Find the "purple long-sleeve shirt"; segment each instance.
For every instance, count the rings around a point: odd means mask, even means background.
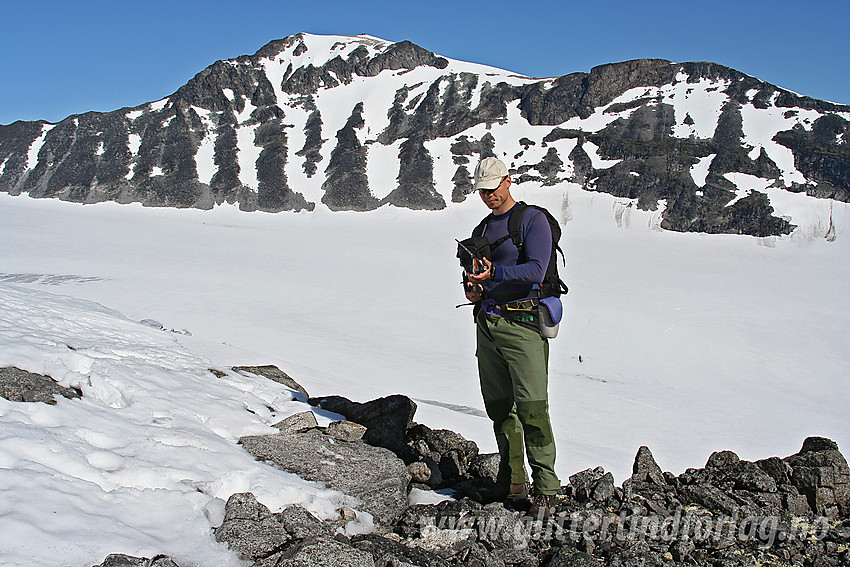
[[[492,258],[488,258],[494,264],[493,277],[483,283],[484,289],[491,297],[517,299],[528,296],[532,290],[539,289],[545,275],[551,255],[552,242],[551,229],[544,213],[537,209],[529,207],[524,212],[520,226],[520,232],[525,253],[526,261],[518,265],[519,251],[510,238],[491,251]],[[508,222],[511,214],[516,208],[516,204],[512,209],[501,215],[491,215],[488,220],[484,234],[491,243],[508,234]]]

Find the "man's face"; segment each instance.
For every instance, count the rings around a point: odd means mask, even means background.
[[[479,189],[479,194],[482,200],[489,209],[494,210],[499,208],[509,198],[508,183],[505,181],[509,178],[504,177],[498,186],[493,190],[489,190]]]

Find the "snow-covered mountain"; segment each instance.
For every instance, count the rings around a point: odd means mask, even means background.
[[[88,203],[112,200],[156,206],[209,208],[225,202],[238,204],[242,210],[299,211],[325,207],[332,210],[371,210],[385,205],[434,210],[465,200],[471,189],[471,172],[478,158],[496,154],[507,162],[518,183],[549,187],[567,181],[629,200],[639,209],[657,211],[662,228],[681,231],[728,232],[764,236],[790,233],[799,223],[788,203],[795,193],[847,202],[850,198],[850,107],[807,98],[714,63],[673,63],[663,60],[638,60],[599,66],[588,72],[543,79],[525,77],[494,68],[446,59],[409,42],[392,43],[369,36],[317,36],[302,33],[270,43],[253,55],[214,63],[169,97],[131,109],[71,116],[59,123],[19,122],[0,127],[0,191]],[[830,237],[828,217],[822,235]]]

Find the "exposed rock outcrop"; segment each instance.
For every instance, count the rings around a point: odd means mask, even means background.
[[[309,398],[308,391],[296,381],[276,366],[272,365],[262,365],[258,366],[235,366],[231,369],[236,372],[246,372],[264,377],[279,383],[303,395],[305,399]]]
[[[341,396],[330,396],[315,398],[310,398],[309,403],[316,407],[344,415],[349,420],[367,427],[364,441],[378,447],[383,447],[399,453],[405,442],[407,429],[411,426],[413,418],[417,405],[405,395],[394,395],[373,400],[365,403],[353,402]]]
[[[0,397],[15,402],[41,402],[52,405],[57,403],[55,397],[59,395],[68,399],[81,398],[83,393],[77,389],[64,387],[51,377],[22,370],[15,367],[2,367],[0,371]]]
[[[152,558],[136,557],[120,554],[111,554],[100,564],[93,567],[179,567],[170,557],[163,555],[158,555]]]
[[[410,476],[403,462],[388,450],[359,441],[342,441],[339,436],[332,436],[318,429],[308,429],[297,432],[244,437],[239,440],[240,444],[257,459],[270,462],[307,480],[323,482],[329,487],[355,498],[361,502],[360,509],[371,514],[378,525],[390,525],[407,506],[407,495]]]

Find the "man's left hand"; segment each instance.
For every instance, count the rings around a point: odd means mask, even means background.
[[[469,280],[475,284],[480,284],[487,280],[492,278],[493,266],[491,262],[487,258],[483,258],[483,262],[486,267],[485,271],[479,274],[469,274],[468,276]],[[476,268],[478,267],[478,262],[476,259],[472,259]]]

